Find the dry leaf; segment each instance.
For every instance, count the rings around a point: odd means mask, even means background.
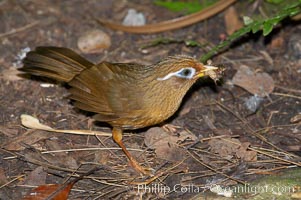
[[[25,133],[20,135],[13,138],[10,138],[8,142],[5,143],[4,147],[8,150],[21,150],[25,149],[25,147],[19,144],[24,143],[30,145],[32,145],[36,143],[41,140],[47,139],[48,138],[52,136],[48,133],[38,131],[32,132],[34,131],[28,131]]]
[[[111,135],[113,134],[100,131],[82,130],[64,130],[54,129],[48,126],[41,124],[38,119],[31,116],[30,115],[22,114],[21,117],[21,121],[22,125],[28,128],[47,131],[53,132],[64,133],[74,134],[85,135],[94,135],[109,136],[113,136]]]
[[[211,152],[219,154],[222,157],[232,157],[235,153],[239,147],[240,145],[240,141],[236,139],[230,138],[226,140],[228,140],[232,142],[227,142],[223,140],[219,139],[211,139],[208,143],[208,144],[211,148]]]
[[[55,130],[50,127],[42,124],[41,124],[38,119],[31,116],[29,115],[23,114],[21,115],[21,119],[22,125],[23,125],[28,128],[42,130],[51,131]]]
[[[250,143],[248,142],[243,142],[245,143],[241,143],[241,145],[236,152],[236,156],[239,158],[240,158],[246,161],[256,161],[257,159],[257,152],[253,151],[251,151],[247,150],[250,145]]]
[[[263,72],[264,73],[256,73],[251,70],[248,66],[242,65],[234,76],[232,80],[233,84],[234,84],[243,88],[254,95],[257,95],[261,97],[265,97],[273,91],[275,84],[274,86],[274,81],[272,77],[268,74]]]
[[[1,72],[1,76],[0,77],[5,80],[10,81],[17,81],[23,79],[19,76],[17,75],[20,74],[20,71],[16,70],[18,69],[14,67],[10,67],[9,69],[6,69]]]
[[[45,172],[43,167],[41,166],[38,167],[31,172],[27,177],[24,182],[24,184],[29,185],[41,185],[45,184],[46,179],[47,175],[47,172]]]
[[[157,158],[158,158],[169,161],[174,161],[174,162],[183,160],[186,154],[185,155],[185,150],[174,146],[160,146],[156,148],[155,151]]]
[[[230,35],[235,32],[235,31],[241,29],[239,28],[243,27],[243,24],[239,18],[238,14],[235,8],[236,7],[230,6],[225,12],[225,16],[224,18],[226,26],[226,31],[228,35]]]
[[[237,139],[232,138],[228,138],[226,139],[213,139],[208,142],[209,146],[211,147],[211,151],[218,154],[222,157],[231,157],[235,155],[237,157],[242,159],[246,161],[256,161],[257,159],[257,154],[256,152],[247,150],[250,145],[248,142],[242,143]]]
[[[58,152],[54,154],[47,154],[46,156],[44,153],[43,157],[45,156],[45,158],[44,159],[53,164],[53,165],[67,167],[72,169],[76,169],[79,167],[77,162],[76,159],[75,157],[74,159],[75,154],[63,152],[60,153]],[[47,150],[49,151],[62,149],[67,148],[69,149],[72,147],[68,147],[69,145],[66,147],[66,144],[62,143],[57,140],[47,140],[46,142]]]
[[[187,132],[188,131],[183,131],[179,133],[179,136],[171,135],[166,132],[161,128],[157,127],[153,127],[148,130],[145,135],[145,143],[149,148],[154,149],[163,145],[172,145],[185,140],[188,139],[194,140],[194,142],[197,138],[196,136],[192,134]]]
[[[42,185],[34,189],[21,200],[44,200],[48,198],[52,200],[67,200],[67,198],[74,184],[74,182],[71,183],[69,183],[64,189],[60,191],[55,195],[53,197],[49,198],[56,190],[63,186],[64,185],[58,184],[52,184]]]
[[[144,141],[147,147],[152,148],[150,149],[155,149],[158,147],[170,144],[175,144],[177,140],[177,138],[175,138],[175,136],[170,135],[161,128],[157,127],[153,127],[155,128],[151,128],[145,133],[145,137]]]
[[[281,36],[279,36],[277,37],[273,38],[269,46],[269,48],[277,50],[284,48],[285,43],[285,39]]]
[[[170,135],[169,133],[165,132],[162,128],[157,127],[151,128],[146,132],[145,137],[145,145],[152,149],[155,149],[156,155],[160,158],[171,161],[177,161],[182,160],[185,155],[185,150],[178,148],[178,147],[177,143],[185,140],[188,139],[197,140],[196,136],[193,135],[185,131],[180,132],[179,136]]]

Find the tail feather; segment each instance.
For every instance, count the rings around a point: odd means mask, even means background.
[[[82,71],[87,68],[94,66],[94,64],[85,59],[70,49],[58,47],[37,47],[35,50],[28,53],[23,61],[24,66],[19,70],[32,74],[40,76],[44,76],[60,81],[69,82],[77,75]]]
[[[69,49],[60,47],[37,47],[36,50],[36,52],[50,57],[51,58],[60,60],[65,63],[71,65],[75,67],[80,66],[82,67],[80,68],[88,68],[93,66],[94,64],[90,62],[73,51]]]

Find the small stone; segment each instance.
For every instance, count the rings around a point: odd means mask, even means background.
[[[261,104],[263,100],[263,98],[256,95],[254,95],[247,99],[245,99],[245,105],[247,108],[249,110],[254,113],[255,112],[257,111]]]
[[[139,13],[134,9],[129,9],[127,14],[125,18],[124,19],[122,24],[126,26],[140,26],[145,25],[146,21],[144,16],[143,13]]]
[[[96,29],[94,30],[90,30],[86,32],[78,39],[78,44],[77,42],[78,48],[84,53],[88,53],[86,54],[93,53],[100,53],[104,51],[102,50],[109,48],[111,45],[111,37],[107,34],[101,30]]]

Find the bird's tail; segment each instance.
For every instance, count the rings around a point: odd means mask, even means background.
[[[60,81],[68,82],[72,80],[75,76],[85,69],[95,65],[82,57],[78,54],[71,50],[66,48],[56,47],[37,47],[34,51],[28,52],[26,56],[23,61],[24,66],[20,70],[31,74],[39,76],[43,76]]]

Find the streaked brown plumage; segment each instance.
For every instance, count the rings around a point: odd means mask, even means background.
[[[214,72],[217,68],[210,66],[206,66],[190,57],[181,55],[169,57],[155,64],[147,66],[134,63],[114,63],[102,62],[96,65],[88,61],[70,49],[57,47],[37,47],[36,50],[28,53],[23,61],[24,67],[19,70],[35,75],[48,77],[60,81],[67,82],[71,87],[69,91],[71,95],[70,98],[75,101],[74,105],[83,110],[92,112],[97,114],[93,117],[97,120],[109,123],[113,128],[112,134],[115,141],[123,150],[135,168],[142,173],[146,173],[144,169],[139,165],[126,149],[122,141],[122,132],[127,129],[131,130],[141,128],[160,123],[170,117],[178,108],[184,96],[193,83],[200,77],[207,75],[209,71]],[[214,76],[214,73],[212,77],[219,78],[220,75]]]

